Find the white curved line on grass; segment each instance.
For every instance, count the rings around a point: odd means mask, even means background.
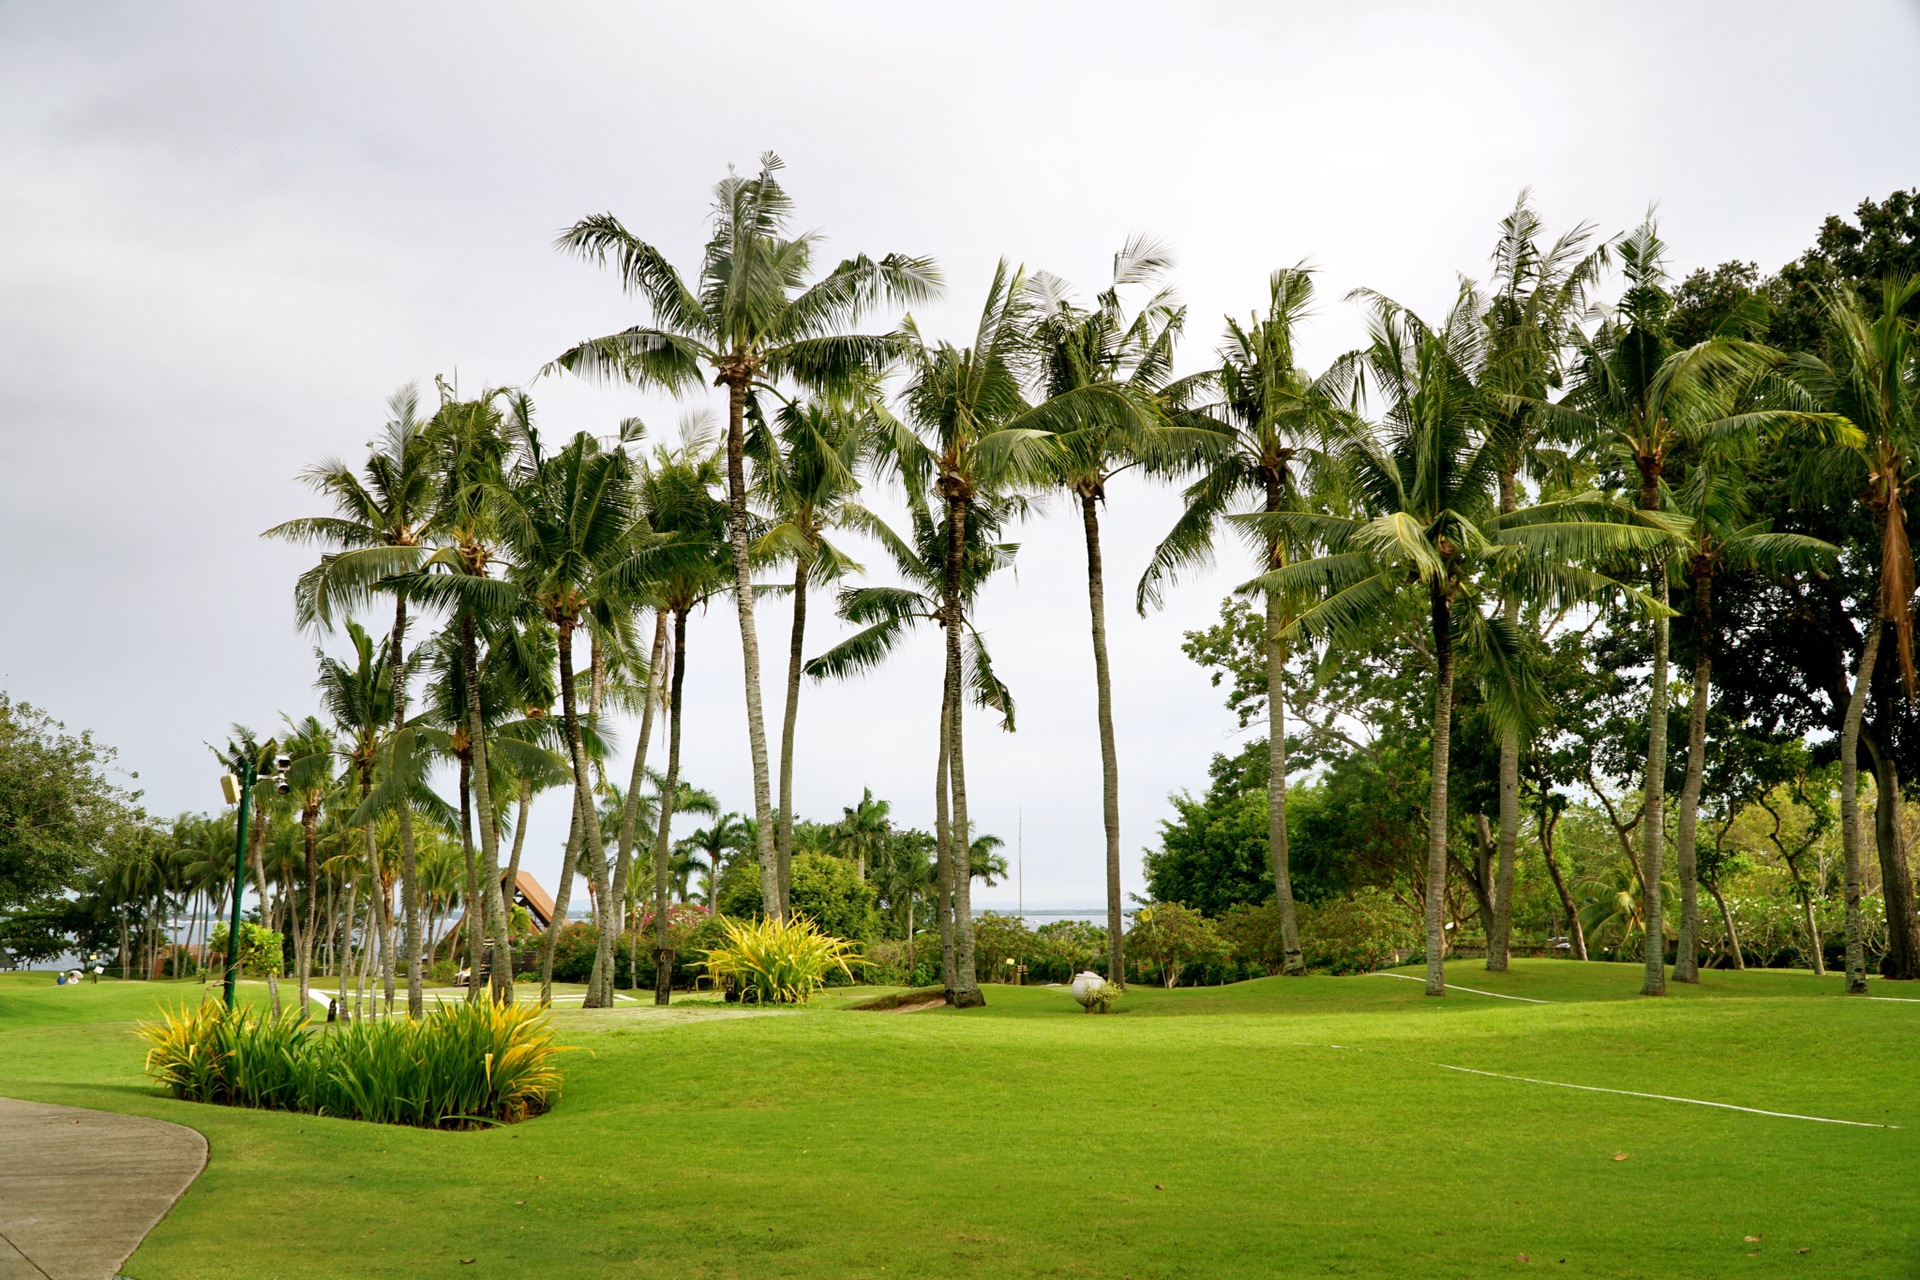
[[[1873,997],[1869,996],[1865,998],[1876,1001],[1893,1002],[1920,1003],[1920,999],[1912,998],[1886,997]]]
[[[1453,984],[1446,984],[1448,989],[1497,998],[1532,1003],[1556,1003],[1549,1000],[1497,993],[1464,987]],[[1375,972],[1369,976],[1387,977],[1419,982],[1424,982],[1424,979],[1415,976],[1381,972]]]
[[[1493,1078],[1578,1090],[1676,1102],[1774,1117],[1858,1127],[1898,1129],[1897,1125],[1855,1121],[1772,1111],[1698,1099],[1543,1080],[1436,1063],[1430,1065],[1443,1069]]]

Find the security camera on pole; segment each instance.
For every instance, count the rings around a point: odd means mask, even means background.
[[[260,779],[255,756],[249,753],[244,759],[241,778],[230,772],[221,776],[222,793],[227,803],[238,805],[232,907],[224,979],[225,1004],[230,1011],[235,1007],[240,941],[241,901],[245,878],[245,855],[252,789]],[[266,779],[275,782],[278,794],[285,795],[291,790],[286,775],[292,761],[287,754],[276,754],[272,761],[274,771]]]

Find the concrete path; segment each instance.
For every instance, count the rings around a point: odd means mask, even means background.
[[[194,1130],[153,1119],[0,1098],[0,1280],[109,1280],[204,1168],[208,1151],[205,1139]]]

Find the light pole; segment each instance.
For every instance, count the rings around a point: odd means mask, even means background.
[[[232,902],[224,980],[225,1005],[230,1012],[235,1007],[240,948],[241,902],[245,876],[245,859],[251,795],[259,777],[255,758],[250,752],[244,759],[241,778],[237,779],[230,773],[221,776],[223,792],[229,803],[238,802]],[[272,777],[283,795],[289,790],[285,775],[291,763],[290,757],[278,754],[273,761],[276,772]]]

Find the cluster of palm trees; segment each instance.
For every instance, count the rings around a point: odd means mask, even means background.
[[[364,868],[326,917],[363,925],[360,964],[422,1011],[422,955],[457,901],[467,964],[501,1001],[514,998],[509,913],[533,797],[564,789],[572,815],[555,916],[565,920],[576,866],[587,879],[599,941],[586,1003],[609,1004],[621,913],[644,900],[648,852],[660,1002],[672,967],[667,907],[692,870],[670,833],[676,810],[716,818],[698,837],[714,893],[722,852],[746,846],[769,915],[789,914],[797,824],[792,793],[802,685],[874,669],[916,631],[938,629],[945,652],[937,721],[932,899],[948,1001],[978,1005],[970,890],[981,840],[970,816],[964,729],[970,704],[1014,727],[1014,702],[973,619],[981,587],[1017,554],[1004,535],[1043,491],[1071,494],[1084,526],[1106,853],[1111,974],[1124,974],[1119,809],[1101,534],[1109,482],[1128,470],[1183,482],[1183,511],[1140,577],[1134,603],[1146,612],[1229,531],[1252,549],[1255,573],[1239,590],[1264,602],[1271,872],[1281,913],[1287,972],[1303,972],[1288,866],[1286,681],[1294,656],[1400,643],[1434,672],[1426,904],[1430,993],[1442,995],[1450,728],[1462,680],[1499,732],[1499,827],[1487,963],[1506,966],[1523,744],[1543,715],[1531,660],[1546,619],[1583,611],[1645,628],[1653,658],[1643,805],[1665,814],[1669,585],[1691,590],[1696,626],[1710,618],[1714,576],[1731,568],[1785,576],[1815,570],[1835,549],[1757,520],[1747,472],[1757,454],[1789,443],[1858,491],[1885,529],[1880,596],[1847,723],[1853,733],[1887,621],[1912,685],[1903,460],[1916,435],[1910,285],[1889,286],[1876,313],[1842,289],[1828,299],[1839,362],[1783,354],[1729,330],[1683,346],[1670,335],[1673,296],[1653,222],[1603,245],[1585,225],[1549,242],[1524,194],[1502,226],[1489,288],[1466,284],[1438,324],[1366,290],[1368,342],[1315,376],[1295,353],[1314,287],[1304,266],[1273,273],[1264,310],[1229,326],[1211,368],[1174,376],[1185,313],[1168,288],[1169,254],[1146,238],[1124,245],[1103,291],[1084,303],[1059,279],[999,265],[968,344],[930,338],[909,315],[862,333],[865,322],[935,296],[942,282],[928,258],[855,255],[816,275],[817,234],[799,233],[773,157],[718,184],[703,260],[687,275],[609,214],[584,219],[559,238],[560,249],[612,270],[643,311],[636,325],[565,349],[544,371],[692,395],[711,384],[725,392],[725,428],[649,445],[641,422],[549,444],[524,390],[440,391],[437,409],[404,390],[363,462],[322,462],[306,475],[332,509],[267,531],[321,551],[295,590],[301,624],[348,638],[348,657],[318,656],[325,714],[284,726],[308,892],[288,906],[304,992],[321,919],[322,846]],[[740,629],[753,813],[735,821],[680,777],[688,615],[722,595],[732,598]],[[1698,918],[1693,855],[1713,645],[1699,644],[1678,839],[1682,944],[1675,978],[1690,981]],[[766,730],[755,601],[768,571],[792,605],[777,763]],[[1660,937],[1665,823],[1645,821],[1636,877],[1650,937]],[[1851,981],[1860,983],[1857,784],[1844,744]],[[849,636],[808,657],[810,596],[829,585]],[[610,781],[606,714],[640,715],[626,786]],[[839,541],[852,533],[880,547],[896,581],[871,584]],[[910,526],[896,531],[859,499],[879,481],[898,486]],[[1593,302],[1596,280],[1616,260],[1627,284],[1617,307]],[[839,839],[850,851],[885,820],[850,809]],[[427,781],[441,761],[456,765],[458,802],[450,806]],[[1649,946],[1645,990],[1665,990],[1661,948]],[[665,769],[648,765],[657,712],[665,721]],[[376,606],[393,618],[379,639],[359,623]],[[552,931],[542,959],[542,998],[551,996]]]

